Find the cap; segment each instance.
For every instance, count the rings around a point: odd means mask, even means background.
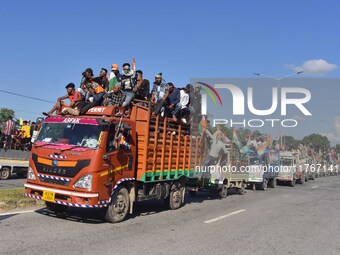
[[[75,84],[74,83],[70,83],[68,84],[67,84],[65,88],[67,89],[70,88],[74,89],[75,88]]]
[[[160,78],[158,77],[162,78],[162,73],[158,73],[154,76],[157,78]]]
[[[111,68],[112,71],[119,70],[119,68],[118,64],[113,64],[112,63]]]
[[[106,70],[108,69],[103,68],[100,69],[106,72],[105,73],[109,72]]]
[[[174,87],[174,84],[172,82],[168,82],[167,85],[170,86]]]

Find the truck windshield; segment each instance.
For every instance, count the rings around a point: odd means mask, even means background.
[[[102,126],[98,125],[73,124],[71,123],[44,123],[37,139],[36,142],[41,142],[61,144],[67,144],[72,145],[89,148],[97,148],[99,144],[99,139],[102,128]]]
[[[293,160],[291,159],[281,159],[281,165],[286,166],[293,166]]]

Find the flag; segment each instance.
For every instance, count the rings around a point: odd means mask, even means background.
[[[280,150],[281,146],[281,133],[279,132],[276,138],[276,144],[277,148],[274,149]]]
[[[118,82],[118,80],[113,71],[111,71],[109,77],[109,91],[110,91],[115,87]]]
[[[263,142],[259,147],[258,145],[257,152],[259,156],[263,155],[266,150],[268,146],[268,142],[269,143],[267,139],[265,142]]]
[[[135,72],[136,70],[135,59],[133,56],[132,60],[131,65],[133,71]]]
[[[23,124],[23,120],[21,116],[19,120],[19,125],[22,126]]]
[[[267,137],[268,145],[268,147],[272,147],[272,136],[270,133]]]
[[[235,127],[233,131],[233,135],[232,139],[233,143],[235,143],[238,148],[241,149],[241,145],[239,141],[238,134],[236,129]]]

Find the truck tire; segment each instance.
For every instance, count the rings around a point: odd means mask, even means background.
[[[219,191],[219,197],[222,199],[227,197],[228,193],[228,189],[226,185],[222,185],[221,189]]]
[[[268,180],[266,179],[264,179],[261,185],[261,190],[266,191],[268,186]]]
[[[190,190],[188,191],[191,196],[196,196],[197,192],[198,191]]]
[[[291,187],[295,187],[296,181],[296,180],[294,177],[292,181],[289,182],[291,183],[289,183]]]
[[[108,207],[106,212],[105,219],[109,222],[113,223],[117,223],[123,221],[127,216],[129,211],[130,203],[129,193],[127,189],[122,186],[117,188],[114,192],[111,197],[111,201]]]
[[[238,188],[238,191],[239,195],[243,195],[247,192],[245,191],[245,187],[242,183],[242,188]]]
[[[27,173],[25,172],[21,172],[17,173],[17,176],[20,178],[26,178],[27,177]]]
[[[8,167],[3,167],[0,171],[0,179],[2,180],[6,180],[10,177],[11,173],[11,169]]]
[[[276,188],[277,184],[277,182],[276,178],[271,178],[269,182],[269,186],[272,188]]]
[[[302,175],[299,180],[300,185],[301,184],[304,184],[305,182],[305,175]]]
[[[57,204],[50,202],[45,202],[46,207],[51,211],[55,212],[56,213],[62,213],[66,212],[69,207],[64,205]]]
[[[305,182],[308,182],[309,180],[309,175],[305,175]]]
[[[182,205],[183,197],[183,189],[184,189],[179,182],[175,182],[171,187],[170,193],[168,197],[166,198],[165,199],[166,206],[170,209],[173,210],[179,209]]]

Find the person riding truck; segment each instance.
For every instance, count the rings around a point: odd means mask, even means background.
[[[47,112],[42,112],[43,115],[50,117],[52,116],[55,111],[57,115],[64,113],[69,110],[76,110],[71,114],[78,115],[79,113],[80,112],[76,109],[78,105],[81,100],[81,94],[75,90],[75,85],[72,83],[70,83],[66,85],[67,94],[57,99],[57,102],[51,110]],[[69,105],[62,100],[69,99],[70,101],[70,105]],[[77,113],[78,111],[78,114],[74,114]]]

